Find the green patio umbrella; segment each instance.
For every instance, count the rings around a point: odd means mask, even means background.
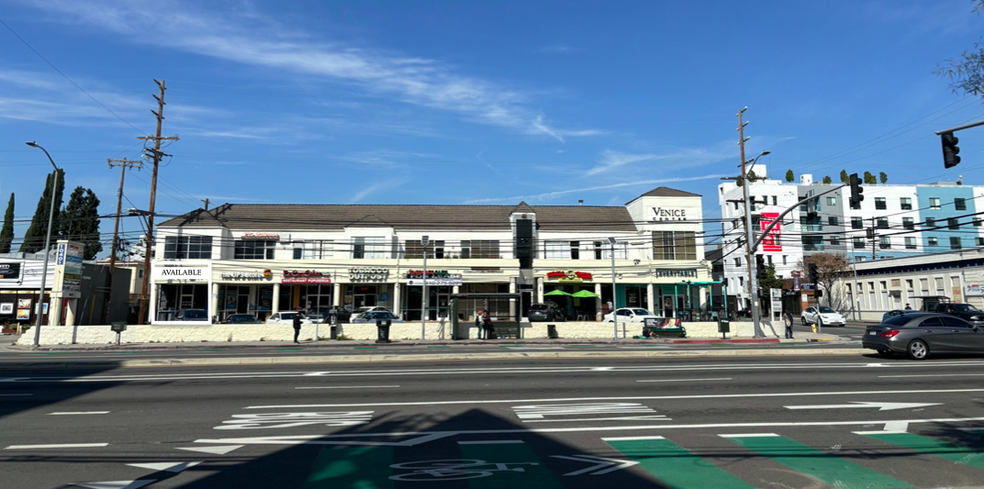
[[[572,294],[571,293],[572,297],[581,298],[594,298],[599,297],[598,295],[588,290],[579,290],[579,291]]]
[[[573,294],[571,294],[559,289],[556,289],[551,291],[544,294],[544,296],[570,296]]]

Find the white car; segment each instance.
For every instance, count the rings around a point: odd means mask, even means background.
[[[614,322],[614,315],[617,315],[619,322],[645,322],[646,319],[663,319],[659,316],[657,316],[645,309],[639,308],[618,308],[614,313],[609,313],[603,317],[603,322]]]
[[[353,320],[365,313],[379,311],[388,312],[393,313],[388,308],[381,306],[364,306],[358,308],[353,311],[348,322],[352,323],[357,322]]]
[[[363,313],[358,316],[354,316],[350,319],[350,323],[376,323],[377,320],[389,320],[393,323],[402,323],[403,321],[397,316],[391,312],[383,310],[385,311],[371,311]]]
[[[292,325],[294,318],[298,313],[295,310],[290,312],[280,312],[272,314],[265,322],[267,324],[281,324]],[[301,320],[302,324],[312,324],[312,320],[304,315],[303,314]]]
[[[839,326],[844,327],[846,322],[844,316],[831,308],[826,306],[820,306],[818,307],[810,307],[803,311],[801,315],[801,320],[804,325],[816,324],[821,327],[824,326]]]

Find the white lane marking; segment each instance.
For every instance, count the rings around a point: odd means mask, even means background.
[[[176,449],[190,451],[214,454],[223,455],[235,450],[243,447],[245,445],[233,445],[229,446],[201,447],[176,447]]]
[[[602,440],[607,442],[608,441],[634,441],[657,440],[662,440],[666,438],[662,436],[638,436],[636,437],[603,437]]]
[[[908,423],[904,421],[890,421],[885,424],[884,431],[901,432],[907,432],[908,428]]]
[[[837,409],[860,408],[879,408],[878,411],[883,411],[903,409],[911,409],[930,406],[942,405],[942,403],[909,403],[877,402],[851,401],[849,404],[826,405],[809,405],[783,406],[787,409],[793,410],[816,409]]]
[[[67,415],[94,415],[109,414],[111,411],[91,411],[89,412],[58,412],[46,413],[50,416]]]
[[[512,429],[510,430],[476,430],[437,432],[413,432],[367,433],[360,435],[309,435],[274,437],[231,438],[221,439],[197,439],[195,443],[227,444],[231,443],[244,444],[297,445],[305,444],[326,445],[397,446],[411,446],[442,438],[460,435],[488,435],[596,432],[621,431],[696,429],[802,427],[817,426],[848,426],[882,424],[886,420],[863,420],[857,421],[772,422],[752,423],[723,423],[680,425],[618,426],[597,426],[566,428]],[[956,423],[978,421],[984,421],[984,417],[973,417],[969,418],[935,418],[899,420],[908,423]],[[418,437],[406,442],[390,443],[351,441],[356,437],[395,437],[397,436],[413,436]],[[350,440],[337,440],[344,437]]]
[[[72,448],[89,448],[104,447],[110,445],[107,443],[87,443],[85,444],[53,444],[31,445],[12,445],[5,448],[5,450],[34,449],[49,449]]]
[[[580,403],[576,404],[554,404],[536,405],[514,406],[513,408],[518,418],[523,420],[536,419],[544,419],[544,416],[558,416],[604,414],[623,414],[654,413],[657,411],[638,403]]]
[[[212,428],[217,430],[268,429],[290,428],[310,425],[339,426],[353,426],[371,423],[373,411],[357,411],[355,412],[318,412],[242,414],[232,415],[233,420],[224,421],[223,425]]]
[[[879,376],[879,378],[910,378],[933,377],[968,377],[966,376],[975,377],[984,376],[984,374],[924,374],[922,375],[890,375]]]
[[[984,389],[940,389],[938,390],[910,390],[807,392],[736,394],[674,395],[670,396],[599,397],[575,398],[535,399],[472,400],[451,401],[368,403],[332,404],[278,405],[247,406],[243,409],[275,409],[298,408],[351,407],[383,407],[406,406],[461,405],[484,404],[501,404],[547,402],[606,401],[635,400],[668,400],[701,399],[790,397],[833,396],[870,395],[913,394],[938,393],[965,393],[984,392]]]
[[[154,479],[140,479],[136,480],[110,481],[97,482],[77,483],[71,484],[90,489],[137,489],[155,482],[157,481]]]
[[[590,418],[576,419],[572,418],[556,419],[523,420],[527,423],[550,422],[601,421],[628,421],[651,420],[660,420],[671,421],[673,418],[667,418],[666,415],[652,415],[648,416],[617,417],[603,418]]]
[[[651,383],[674,382],[689,382],[712,381],[725,381],[734,380],[731,378],[705,378],[701,379],[670,379],[648,380],[637,380],[636,383]]]
[[[725,438],[741,438],[764,437],[777,437],[780,435],[773,433],[748,433],[746,434],[719,434],[718,436]]]
[[[479,445],[502,444],[524,444],[525,442],[521,440],[478,440],[476,441],[458,441],[457,443],[460,445]]]
[[[28,393],[17,393],[13,394],[0,394],[0,397],[14,397],[27,396],[31,396],[34,394]]]
[[[968,431],[984,431],[984,427],[967,427],[963,428],[958,428],[959,430]]]
[[[362,386],[322,386],[300,387],[294,387],[298,390],[315,389],[362,389],[385,388],[399,388],[399,385],[378,385],[374,386],[368,385]]]
[[[909,432],[905,431],[883,430],[881,431],[852,431],[853,434],[862,435],[872,435],[893,434],[906,434]]]
[[[595,367],[591,368],[591,371],[610,371],[614,370],[614,367]]]
[[[596,464],[587,468],[563,474],[565,476],[575,476],[583,474],[594,475],[602,475],[619,470],[621,470],[639,464],[639,462],[581,454],[580,455],[566,456],[552,455],[549,457]]]
[[[179,462],[175,463],[173,462],[151,463],[132,463],[127,465],[134,467],[150,469],[150,470],[163,471],[175,473],[178,473],[186,469],[202,463],[202,461],[196,461],[192,462]]]
[[[0,383],[7,382],[15,382],[20,380],[27,379],[25,378],[0,378]]]

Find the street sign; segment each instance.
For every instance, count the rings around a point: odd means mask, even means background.
[[[127,323],[125,322],[115,322],[111,323],[111,331],[119,333],[125,331],[127,328]]]

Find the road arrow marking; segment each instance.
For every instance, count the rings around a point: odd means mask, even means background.
[[[801,406],[784,406],[785,408],[793,410],[802,409],[833,409],[856,408],[872,408],[877,407],[879,411],[906,409],[910,409],[931,406],[942,405],[942,403],[904,403],[882,402],[869,402],[855,401],[848,404],[819,405]]]
[[[200,461],[193,462],[182,462],[174,463],[168,462],[158,463],[126,464],[133,467],[144,468],[157,471],[165,471],[167,472],[178,473],[186,469],[199,464],[203,462]]]
[[[235,450],[243,447],[245,445],[231,445],[227,446],[203,447],[176,447],[176,449],[190,451],[214,454],[223,455]]]
[[[74,485],[91,489],[136,489],[150,484],[156,482],[156,480],[144,479],[139,480],[109,481],[101,482],[75,483]]]
[[[583,474],[594,475],[602,475],[627,468],[638,464],[639,462],[587,455],[561,456],[557,455],[553,455],[549,457],[581,462],[594,463],[595,465],[587,468],[564,474],[564,476],[574,476]]]

